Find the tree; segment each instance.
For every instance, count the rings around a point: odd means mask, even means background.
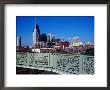
[[[84,54],[87,55],[94,56],[94,48],[89,48],[91,49],[87,49]]]

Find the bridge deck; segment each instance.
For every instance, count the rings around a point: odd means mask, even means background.
[[[16,67],[16,74],[57,74],[57,73],[50,71],[43,70],[33,69],[20,67]]]

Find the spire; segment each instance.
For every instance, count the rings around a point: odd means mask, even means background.
[[[35,29],[37,29],[38,25],[38,18],[39,17],[35,16]]]
[[[35,15],[35,29],[37,24],[37,19]]]
[[[36,15],[35,18],[35,23],[34,28],[35,32],[38,32],[40,36],[40,34],[39,25],[37,23],[39,22],[37,21],[38,17]]]

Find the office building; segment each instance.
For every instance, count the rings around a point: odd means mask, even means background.
[[[17,44],[16,42],[17,45],[15,46],[21,46],[21,37],[17,37]]]
[[[36,16],[35,19],[35,24],[32,36],[33,40],[33,47],[36,48],[39,46],[40,36],[40,31],[39,26],[40,25],[36,24]]]
[[[52,40],[52,34],[48,34],[47,39],[48,42],[51,42]]]

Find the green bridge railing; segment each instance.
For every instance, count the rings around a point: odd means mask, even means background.
[[[51,71],[61,74],[79,74],[77,75],[82,74],[94,74],[95,70],[94,72],[94,56],[80,55],[65,54],[53,53],[24,53],[20,52],[18,53],[17,51],[16,58],[16,65],[20,67],[24,67],[33,68]]]

